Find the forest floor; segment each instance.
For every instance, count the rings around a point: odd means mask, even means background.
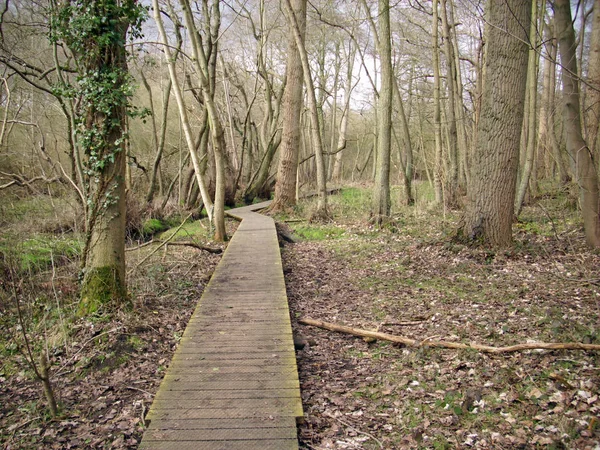
[[[370,198],[367,190],[354,188],[331,197],[332,222],[309,224],[310,204],[296,209],[292,215],[278,217],[298,237],[298,243],[283,246],[282,255],[294,330],[309,343],[297,354],[306,421],[298,429],[303,449],[510,448],[596,449],[600,440],[600,355],[581,351],[531,351],[494,355],[474,351],[403,347],[383,341],[370,342],[351,336],[297,324],[302,317],[411,337],[418,340],[435,339],[500,346],[535,341],[600,343],[600,255],[586,250],[577,213],[567,214],[555,198],[526,210],[515,227],[515,247],[508,251],[492,252],[451,242],[450,236],[458,218],[450,212],[437,211],[423,205],[410,209],[397,207],[393,222],[383,231],[372,229],[366,215]],[[20,323],[14,319],[14,299],[9,296],[0,303],[0,449],[137,448],[144,429],[144,416],[196,303],[220,256],[185,247],[172,247],[154,254],[128,277],[135,307],[117,313],[76,320],[67,319],[76,305],[76,266],[55,264],[22,282],[5,277],[1,288],[20,297],[24,322],[33,350],[48,347],[52,366],[52,378],[62,413],[56,420],[48,417],[41,387],[28,364]],[[127,253],[130,270],[153,250],[149,246]]]
[[[297,318],[308,318],[423,340],[441,340],[502,346],[531,342],[575,342],[600,343],[600,255],[586,250],[580,224],[563,216],[550,219],[537,208],[528,208],[515,226],[515,247],[509,251],[493,252],[452,243],[448,235],[457,226],[454,218],[430,211],[416,211],[399,214],[391,231],[378,232],[368,225],[367,219],[340,214],[335,222],[318,226],[292,220],[289,224],[297,234],[310,238],[283,248],[283,259],[294,330],[309,344],[297,354],[306,422],[298,430],[302,445],[307,449],[510,448],[600,449],[600,356],[597,352],[532,350],[514,353],[486,354],[471,350],[409,348],[383,341],[367,342],[361,338],[298,324]],[[341,208],[334,199],[332,210]]]
[[[144,430],[144,419],[190,317],[221,256],[184,246],[170,246],[151,255],[157,249],[155,245],[127,252],[129,270],[141,263],[127,278],[134,307],[108,314],[100,313],[93,317],[76,319],[74,315],[77,305],[77,265],[71,263],[40,272],[26,280],[12,280],[6,270],[2,286],[6,292],[16,285],[31,348],[38,355],[40,348],[48,348],[51,365],[51,379],[61,411],[55,420],[49,416],[40,382],[34,378],[19,321],[15,320],[14,297],[0,302],[0,449],[137,449]],[[212,243],[193,234],[198,231],[196,225],[180,231],[185,240],[223,249],[226,245]],[[237,222],[228,220],[228,234],[234,233]]]

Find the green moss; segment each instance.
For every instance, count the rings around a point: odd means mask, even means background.
[[[144,223],[142,227],[142,232],[144,236],[150,236],[166,230],[170,227],[161,220],[154,218],[150,218],[152,219],[147,219]]]
[[[133,335],[128,337],[128,342],[134,350],[139,350],[143,348],[145,344],[143,340],[138,336],[137,335]]]
[[[84,316],[96,313],[104,306],[122,306],[128,304],[128,298],[125,286],[125,282],[121,279],[117,267],[113,266],[103,266],[89,269],[85,276],[81,292],[81,297],[78,309],[78,316]]]

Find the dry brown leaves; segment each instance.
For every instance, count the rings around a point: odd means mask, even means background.
[[[299,430],[303,447],[312,449],[439,448],[598,448],[600,437],[598,426],[600,374],[598,354],[575,351],[531,351],[507,355],[489,355],[466,351],[404,348],[384,342],[368,343],[354,337],[300,325],[294,322],[294,331],[313,343],[299,353],[298,359],[306,420]],[[454,245],[418,242],[410,237],[383,233],[379,236],[353,233],[342,240],[306,242],[285,246],[283,259],[293,320],[301,316],[421,339],[431,338],[496,345],[505,345],[533,341],[575,341],[599,343],[600,287],[598,277],[600,258],[585,249],[542,240],[523,250],[496,254]]]
[[[33,380],[23,357],[16,354],[11,362],[21,371],[6,377],[0,369],[0,447],[6,450],[39,448],[50,449],[135,449],[140,442],[144,427],[143,421],[181,335],[220,256],[185,247],[175,247],[155,255],[144,264],[129,283],[135,303],[133,311],[116,314],[109,319],[80,320],[71,325],[68,346],[56,348],[51,354],[52,380],[62,411],[59,419],[51,420],[46,414],[41,385]],[[142,252],[131,256],[132,263],[144,256]]]

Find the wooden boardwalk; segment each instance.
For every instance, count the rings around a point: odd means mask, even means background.
[[[289,312],[277,236],[273,220],[253,212],[264,204],[230,210],[229,215],[242,220],[203,294],[191,318],[146,419],[150,421],[139,449],[209,450],[279,450],[298,449],[296,422],[303,414]]]

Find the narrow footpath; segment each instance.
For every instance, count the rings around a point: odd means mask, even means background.
[[[214,450],[298,450],[296,423],[303,414],[289,312],[276,229],[273,219],[253,212],[269,204],[265,203],[228,211],[229,215],[242,221],[224,253],[191,318],[146,418],[149,424],[139,449]]]

